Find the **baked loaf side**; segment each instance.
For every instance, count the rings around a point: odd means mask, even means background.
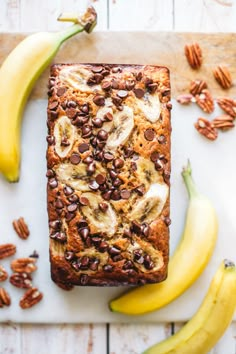
[[[166,278],[169,252],[169,222],[170,138],[170,88],[169,71],[166,67],[133,65],[81,64],[62,64],[52,66],[49,82],[47,171],[48,213],[49,217],[51,274],[54,281],[64,288],[74,285],[114,285],[141,284],[159,282]]]

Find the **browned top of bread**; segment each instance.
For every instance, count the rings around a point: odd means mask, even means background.
[[[48,205],[50,236],[50,251],[52,278],[58,284],[99,285],[140,284],[160,281],[166,278],[169,249],[169,188],[170,166],[170,86],[168,69],[164,67],[135,65],[79,64],[52,65],[49,86],[47,154],[48,172]]]

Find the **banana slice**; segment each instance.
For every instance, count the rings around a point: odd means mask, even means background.
[[[147,193],[140,199],[138,201],[134,206],[129,216],[130,220],[136,220],[149,223],[156,219],[160,215],[168,197],[169,191],[169,187],[164,183],[153,183]]]
[[[141,99],[137,99],[137,103],[138,107],[142,110],[147,120],[148,120],[152,123],[154,123],[159,119],[160,115],[161,107],[159,98],[157,94],[152,94],[146,93],[144,97]]]
[[[75,165],[68,163],[63,163],[65,164],[60,164],[56,170],[56,173],[58,180],[65,184],[69,185],[71,187],[76,190],[85,191],[90,191],[90,189],[88,185],[89,180],[89,176],[87,176],[86,165],[82,163]]]
[[[55,150],[58,155],[62,158],[64,158],[68,154],[72,147],[75,139],[75,132],[76,134],[75,128],[71,123],[69,118],[66,116],[61,116],[57,121],[54,128],[54,134],[56,143],[55,146]]]
[[[114,150],[120,145],[125,143],[133,130],[134,124],[133,110],[129,107],[128,106],[124,106],[122,111],[120,111],[114,115],[113,122],[113,128],[109,137],[107,141],[106,147],[109,149]]]
[[[107,203],[108,207],[106,211],[105,212],[101,211],[99,207],[99,203],[101,203],[104,201],[102,197],[98,195],[91,193],[83,193],[82,196],[87,198],[89,200],[89,204],[88,206],[84,206],[81,208],[82,212],[84,215],[92,225],[96,228],[98,232],[103,232],[107,234],[110,238],[115,233],[118,225],[116,214],[109,203]]]
[[[87,81],[91,75],[90,71],[84,68],[71,66],[65,68],[60,71],[59,77],[61,81],[67,83],[76,89],[77,89],[83,92],[92,92],[96,90],[101,90],[101,86],[99,85],[95,85],[91,86],[87,85]]]
[[[141,182],[145,184],[146,189],[149,189],[149,186],[154,183],[161,183],[163,182],[163,178],[161,174],[157,171],[156,170],[154,164],[148,159],[144,158],[140,156],[138,160],[136,162],[135,160],[137,167],[137,175]]]

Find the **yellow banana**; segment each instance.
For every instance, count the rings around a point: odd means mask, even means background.
[[[199,194],[193,181],[191,175],[191,168],[189,162],[188,166],[183,170],[182,175],[189,194],[190,200],[187,212],[185,227],[182,237],[178,246],[170,260],[167,279],[163,283],[145,285],[134,289],[110,302],[110,309],[113,311],[131,315],[138,315],[147,313],[158,309],[168,304],[183,293],[188,288],[189,288],[200,275],[206,266],[213,252],[217,238],[218,228],[218,223],[215,211],[210,201],[204,196]]]
[[[192,318],[181,330],[171,337],[153,346],[144,352],[144,354],[207,354],[214,346],[223,334],[231,322],[233,317],[236,305],[236,269],[234,263],[228,260],[224,260],[217,271],[212,281],[209,289],[202,304],[196,313]]]
[[[76,22],[73,26],[56,33],[43,32],[34,34],[29,36],[20,43],[9,55],[3,63],[0,69],[0,171],[9,182],[15,182],[19,180],[20,158],[20,136],[21,120],[27,99],[36,81],[55,55],[64,41],[74,35],[84,30],[90,33],[96,24],[96,13],[93,8],[89,8],[85,14],[76,20],[67,18],[68,21]]]

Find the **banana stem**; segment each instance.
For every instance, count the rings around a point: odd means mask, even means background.
[[[57,35],[59,39],[60,43],[61,44],[69,38],[80,32],[84,31],[84,27],[78,24],[75,24],[71,26],[58,32]]]
[[[185,185],[187,189],[188,193],[190,199],[197,196],[199,194],[196,187],[195,183],[193,182],[192,175],[192,171],[190,162],[188,159],[188,163],[187,166],[183,168],[182,175],[182,176],[184,180]]]

